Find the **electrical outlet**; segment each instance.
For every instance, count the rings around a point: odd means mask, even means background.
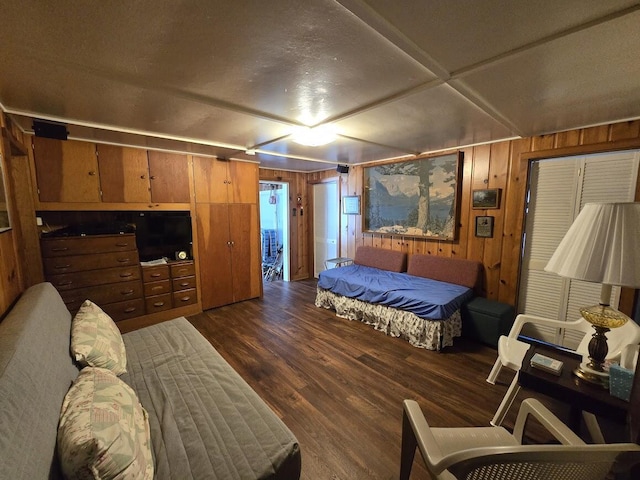
[[[42,226],[43,224],[43,222],[42,217],[38,217],[37,215],[36,220],[37,227],[38,226]]]

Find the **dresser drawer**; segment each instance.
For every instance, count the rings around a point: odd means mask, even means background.
[[[171,272],[171,277],[175,278],[195,275],[195,267],[193,261],[184,262],[174,263],[170,264]]]
[[[47,276],[47,280],[51,282],[55,288],[60,291],[98,285],[102,285],[119,282],[123,282],[140,279],[140,266],[134,266],[103,269],[98,272],[92,271],[79,272]]]
[[[196,289],[190,289],[188,290],[184,290],[173,293],[173,307],[176,308],[180,307],[180,306],[193,304],[197,302],[197,298]]]
[[[143,267],[142,268],[143,281],[146,283],[149,282],[153,282],[161,280],[169,279],[169,265],[157,265],[159,266]]]
[[[196,283],[195,276],[191,276],[187,277],[176,278],[172,279],[172,288],[174,292],[175,292],[187,289],[191,289],[196,288]]]
[[[161,281],[145,283],[144,286],[144,294],[146,298],[151,296],[163,294],[171,292],[171,282],[167,279]]]
[[[125,282],[119,282],[115,284],[104,285],[61,291],[60,293],[65,303],[68,307],[70,311],[76,311],[83,302],[87,299],[101,307],[107,304],[138,298],[142,298],[142,284],[140,280]]]
[[[45,238],[41,239],[42,257],[48,257],[75,255],[84,255],[88,254],[127,251],[136,250],[135,234],[124,234],[122,235],[94,236],[78,237],[52,238]]]
[[[43,262],[45,274],[49,275],[99,269],[126,266],[138,265],[139,261],[137,250],[131,251],[103,253],[98,253],[90,255],[74,255],[44,258]]]
[[[172,308],[172,297],[170,292],[166,294],[153,296],[145,298],[146,313],[149,314],[156,312],[167,310]]]
[[[126,301],[109,304],[104,306],[103,309],[114,321],[117,321],[131,318],[141,316],[145,314],[145,307],[144,300],[140,298]]]

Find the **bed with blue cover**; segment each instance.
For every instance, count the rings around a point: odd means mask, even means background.
[[[405,253],[370,247],[358,247],[353,265],[326,270],[320,273],[315,306],[335,309],[338,316],[366,323],[392,336],[405,338],[414,346],[435,350],[452,345],[454,338],[461,335],[462,323],[460,307],[472,298],[480,280],[481,264],[475,261],[415,254],[407,257]]]

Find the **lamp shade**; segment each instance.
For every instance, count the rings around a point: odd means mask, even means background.
[[[583,208],[569,229],[546,266],[544,271],[553,272],[565,277],[604,284],[640,288],[640,203],[587,203]]]

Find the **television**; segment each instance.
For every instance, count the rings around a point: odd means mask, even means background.
[[[170,212],[138,212],[134,220],[136,227],[136,241],[141,261],[149,261],[166,257],[170,259],[175,259],[176,252],[181,251],[187,252],[187,258],[192,258],[192,227],[190,213],[181,211]]]

